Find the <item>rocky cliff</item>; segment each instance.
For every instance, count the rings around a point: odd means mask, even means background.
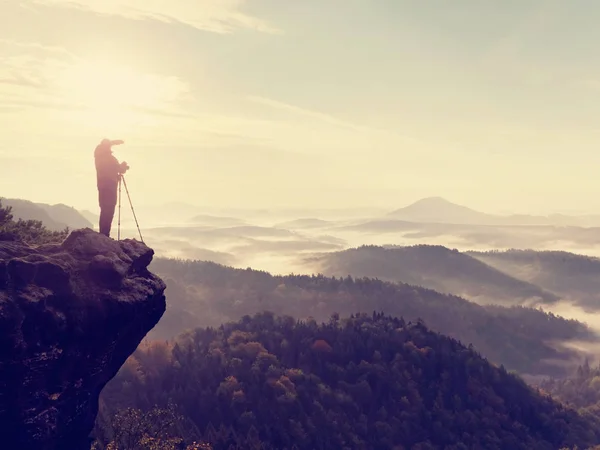
[[[147,270],[155,252],[144,244],[133,240],[115,241],[88,229],[73,231],[62,244],[33,247],[13,242],[0,242],[0,448],[8,450],[90,450],[89,436],[97,413],[99,393],[157,322],[165,311],[164,282]]]

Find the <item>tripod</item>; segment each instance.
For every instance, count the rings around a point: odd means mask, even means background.
[[[121,184],[123,184],[125,188],[128,198],[129,202],[136,224],[140,237],[142,244],[144,242],[140,228],[137,219],[131,200],[130,196],[125,179],[122,173],[119,178],[118,213],[118,239],[120,242],[121,208]]]

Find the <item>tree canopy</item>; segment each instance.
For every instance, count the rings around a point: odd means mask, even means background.
[[[102,394],[104,417],[130,407],[145,412],[168,407],[173,402],[182,418],[176,425],[184,442],[206,442],[215,449],[435,449],[499,448],[528,449],[587,448],[600,442],[600,432],[596,422],[579,414],[531,388],[519,377],[491,364],[474,350],[448,337],[432,332],[421,322],[411,322],[374,312],[355,315],[342,319],[335,313],[323,324],[263,313],[215,328],[200,328],[180,336],[175,343],[153,342],[138,349]],[[105,421],[98,424],[96,436],[115,435],[114,426]]]
[[[319,275],[299,275],[275,276],[263,271],[248,269],[236,269],[209,262],[155,258],[150,268],[166,281],[169,307],[160,322],[149,334],[150,339],[171,338],[185,330],[203,326],[215,326],[266,310],[300,319],[313,318],[318,322],[325,321],[335,312],[345,316],[358,312],[382,311],[393,316],[402,316],[410,320],[422,319],[430,328],[468,344],[473,344],[477,350],[494,362],[521,373],[556,376],[567,376],[569,364],[576,365],[580,360],[576,350],[557,346],[552,343],[570,340],[592,341],[597,339],[596,335],[582,323],[536,309],[520,307],[481,306],[457,296],[442,294],[432,290],[406,284],[386,282],[372,278],[330,277]]]

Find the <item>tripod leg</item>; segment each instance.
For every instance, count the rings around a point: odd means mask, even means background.
[[[118,207],[118,239],[120,242],[120,235],[121,215],[121,177],[119,178]]]
[[[129,201],[130,205],[136,224],[140,237],[142,243],[144,243],[144,242],[141,231],[139,225],[133,206],[131,199],[126,182],[124,176],[121,176]]]

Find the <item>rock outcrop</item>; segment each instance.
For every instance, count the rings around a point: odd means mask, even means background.
[[[62,244],[34,247],[14,242],[0,242],[0,448],[7,450],[89,450],[91,442],[89,435],[93,427],[98,408],[98,399],[100,392],[146,335],[160,319],[166,308],[163,281],[147,270],[155,252],[136,240],[115,241],[88,229],[73,231]]]

